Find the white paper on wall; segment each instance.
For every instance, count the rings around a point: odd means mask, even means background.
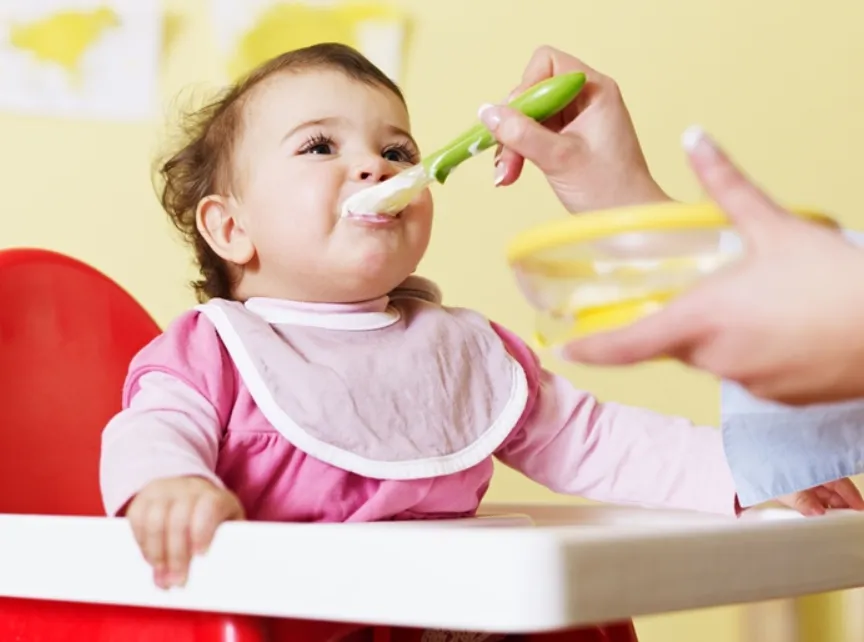
[[[127,121],[153,117],[157,103],[159,63],[162,40],[162,12],[159,0],[3,0],[0,4],[0,110],[37,115]]]
[[[339,42],[353,46],[366,56],[394,81],[400,82],[405,41],[406,19],[402,14],[381,3],[338,2],[334,0],[212,0],[215,37],[225,61],[226,78],[233,80],[266,60],[286,51],[321,42]]]

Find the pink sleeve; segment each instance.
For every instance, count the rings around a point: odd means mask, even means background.
[[[216,465],[221,428],[215,410],[208,401],[182,381],[163,372],[151,372],[142,376],[129,406],[112,419],[103,432],[100,468],[100,483],[106,512],[110,517],[119,514],[133,497],[149,483],[158,479],[186,476],[200,476],[219,486],[221,482],[214,472]]]
[[[520,423],[496,454],[502,462],[552,490],[602,502],[671,509],[682,509],[736,515],[739,510],[734,484],[724,453],[720,431],[712,427],[695,426],[688,420],[660,414],[649,410],[608,403],[602,404],[589,394],[576,389],[570,382],[543,369],[534,353],[513,334],[498,326],[494,326],[511,353],[525,368],[533,394],[529,407]]]
[[[100,482],[106,514],[114,516],[122,512],[129,501],[145,486],[154,480],[180,476],[202,476],[218,486],[220,481],[214,472],[221,438],[234,397],[234,375],[233,366],[209,321],[198,313],[188,313],[177,321],[133,359],[123,392],[123,410],[110,421],[103,432],[100,468]]]
[[[123,391],[123,403],[125,408],[137,392],[139,379],[149,372],[163,372],[181,380],[213,404],[221,423],[226,424],[231,411],[236,390],[236,370],[213,325],[202,313],[193,310],[179,317],[158,337],[140,351],[132,360]]]

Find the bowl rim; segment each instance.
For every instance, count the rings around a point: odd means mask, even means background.
[[[526,261],[535,265],[544,260],[534,255],[539,252],[623,233],[650,231],[677,230],[683,231],[730,227],[730,222],[726,214],[713,202],[684,203],[680,202],[664,202],[650,204],[607,209],[572,215],[568,218],[539,225],[519,233],[508,245],[506,254],[509,264],[517,264]],[[795,207],[788,210],[795,216],[826,227],[839,228],[839,224],[834,218],[815,208]]]

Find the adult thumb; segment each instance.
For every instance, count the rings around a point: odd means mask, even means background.
[[[698,296],[694,299],[692,294],[689,298],[671,302],[666,308],[653,313],[629,326],[592,335],[573,341],[559,350],[561,357],[565,360],[593,365],[616,366],[629,365],[660,357],[685,358],[690,349],[698,340],[704,329],[704,315],[698,314],[701,304]]]
[[[744,239],[752,241],[766,237],[764,233],[785,216],[783,210],[759,188],[750,181],[715,142],[700,127],[691,127],[682,134],[682,145],[688,154],[690,163],[698,179],[707,193],[727,215]]]
[[[579,149],[579,140],[572,136],[564,136],[549,129],[536,121],[516,110],[505,106],[483,105],[478,114],[480,119],[500,144],[535,164],[547,176],[565,171]]]

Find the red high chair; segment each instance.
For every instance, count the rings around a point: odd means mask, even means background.
[[[0,513],[104,516],[98,482],[101,431],[111,416],[120,409],[120,392],[131,357],[160,332],[158,325],[130,295],[103,274],[77,260],[43,249],[0,250],[0,407],[5,412],[0,427]],[[0,598],[0,640],[55,642],[154,642],[269,642],[405,641],[422,639],[419,631],[334,623],[309,622],[149,608]],[[635,631],[629,622],[591,631],[514,636],[522,641],[636,642]]]
[[[83,263],[57,253],[35,249],[0,250],[0,407],[4,411],[0,427],[0,513],[103,516],[98,480],[101,431],[111,416],[121,408],[121,390],[129,362],[136,352],[160,332],[158,325],[130,295],[101,273]],[[76,642],[86,639],[95,642],[170,640],[180,642],[263,641],[262,624],[258,619],[176,611],[0,598],[0,640]]]

